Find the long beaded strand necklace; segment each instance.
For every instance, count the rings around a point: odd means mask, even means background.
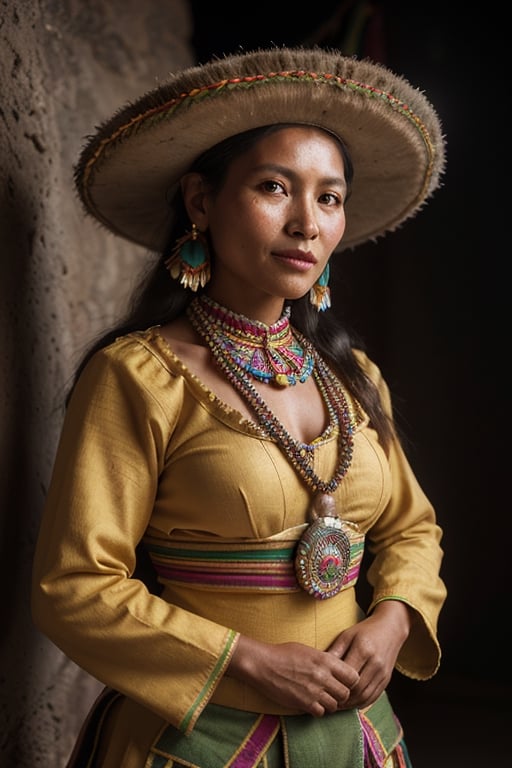
[[[298,381],[305,382],[312,372],[314,361],[313,355],[301,345],[292,331],[289,320],[290,308],[286,308],[280,319],[274,324],[269,326],[233,312],[202,294],[200,301],[195,304],[194,310],[201,321],[202,328],[208,326],[214,345],[221,348],[225,354],[229,356],[234,364],[258,380],[282,386],[294,385]]]
[[[313,360],[312,373],[328,410],[330,426],[338,431],[338,460],[333,476],[328,482],[321,479],[310,464],[308,447],[293,438],[269,408],[249,378],[250,371],[238,363],[227,346],[218,342],[225,331],[223,317],[229,317],[230,322],[239,317],[241,323],[247,319],[228,310],[209,312],[212,305],[222,308],[203,294],[194,298],[187,309],[187,316],[193,327],[207,344],[215,362],[231,384],[245,399],[255,414],[263,434],[274,439],[297,472],[314,493],[312,509],[313,520],[299,541],[295,558],[295,572],[300,586],[316,598],[325,599],[333,596],[340,591],[350,563],[350,525],[339,518],[335,510],[335,501],[332,495],[347,473],[352,460],[354,421],[347,400],[339,381],[308,340],[295,330],[294,334],[306,355]]]

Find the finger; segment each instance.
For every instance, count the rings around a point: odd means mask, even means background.
[[[311,704],[310,708],[306,710],[306,712],[317,718],[323,717],[325,713],[325,708],[317,701]]]
[[[337,711],[338,705],[336,698],[326,691],[320,693],[317,699],[312,704],[309,711],[316,717],[322,717],[326,713],[332,713]]]
[[[338,681],[344,685],[349,691],[357,685],[360,679],[360,671],[354,665],[349,663],[345,660],[339,658],[339,662],[336,666],[334,673],[334,675]]]
[[[347,705],[360,707],[367,706],[374,702],[386,687],[387,683],[387,678],[375,677],[369,679],[365,678],[361,680],[360,684],[352,690],[348,702],[345,702],[345,706]]]

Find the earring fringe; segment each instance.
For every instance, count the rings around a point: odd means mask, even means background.
[[[330,274],[330,267],[328,262],[318,281],[311,287],[309,295],[310,303],[316,308],[318,312],[326,310],[331,307],[331,300],[330,289],[328,285]]]
[[[198,230],[196,225],[192,224],[192,229],[176,241],[169,258],[165,261],[165,265],[173,279],[179,279],[183,286],[195,292],[201,287],[205,286],[211,277],[210,260],[207,241],[203,234]]]

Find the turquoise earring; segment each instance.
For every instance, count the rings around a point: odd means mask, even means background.
[[[191,231],[178,239],[171,253],[165,264],[173,279],[179,279],[183,286],[196,292],[199,287],[204,287],[210,278],[210,259],[207,241],[204,235],[198,230],[196,225],[192,224]]]
[[[330,289],[328,285],[330,274],[330,267],[328,262],[322,273],[310,290],[309,297],[311,303],[319,312],[327,309],[331,307]]]

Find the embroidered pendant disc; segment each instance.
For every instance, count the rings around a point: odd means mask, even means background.
[[[330,598],[340,591],[350,563],[350,540],[343,526],[342,522],[338,517],[324,516],[317,519],[308,527],[299,541],[295,558],[295,568],[297,580],[302,588],[315,598],[322,599]]]

